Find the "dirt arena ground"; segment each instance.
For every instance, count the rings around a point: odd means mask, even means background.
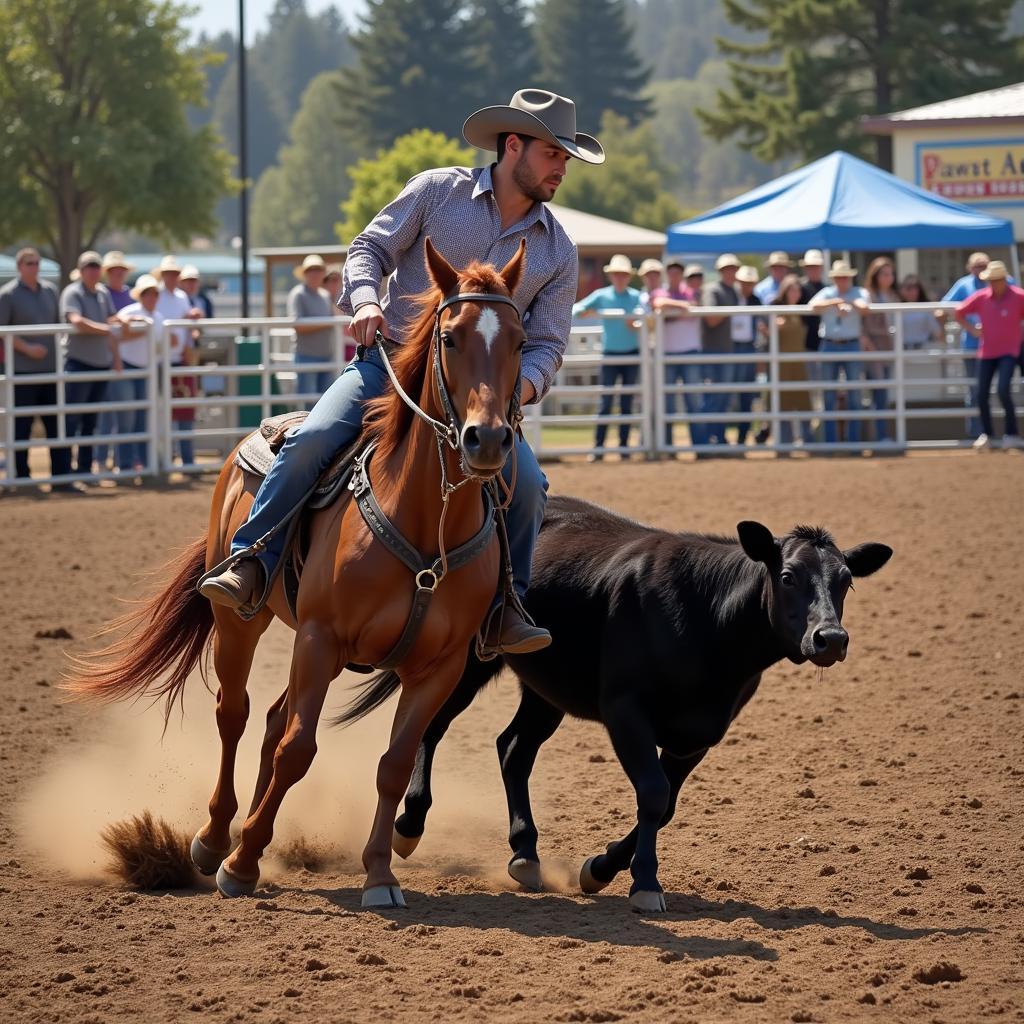
[[[852,655],[818,681],[813,667],[777,666],[726,738],[683,788],[679,812],[659,843],[669,913],[647,919],[629,912],[625,875],[598,897],[582,897],[572,883],[582,861],[628,830],[636,805],[604,735],[593,725],[568,722],[540,754],[533,787],[549,892],[520,894],[506,876],[505,809],[492,742],[516,706],[515,686],[504,678],[457,724],[439,755],[434,810],[417,856],[398,867],[410,909],[380,914],[359,910],[359,861],[373,807],[372,777],[390,718],[388,710],[347,733],[322,729],[317,763],[286,803],[263,885],[254,899],[228,902],[206,888],[171,894],[134,893],[107,878],[97,834],[105,824],[148,808],[191,833],[203,822],[218,751],[210,697],[197,678],[190,683],[184,723],[174,719],[164,741],[157,709],[68,707],[57,690],[65,648],[77,651],[116,608],[115,593],[140,593],[147,584],[135,577],[204,529],[210,484],[97,491],[87,497],[0,497],[3,706],[0,723],[0,1018],[4,1021],[507,1021],[898,1021],[933,1022],[1024,1021],[1024,720],[1021,539],[1024,457],[951,455],[903,458],[552,466],[552,490],[584,496],[668,528],[731,531],[738,519],[758,518],[780,533],[796,522],[822,522],[846,545],[873,538],[896,548],[889,567],[859,584],[846,607]],[[264,641],[251,689],[254,710],[239,762],[239,799],[248,805],[265,707],[286,680],[291,634],[275,627]],[[343,704],[344,678],[329,706]]]

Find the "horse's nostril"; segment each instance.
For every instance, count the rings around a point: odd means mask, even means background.
[[[514,441],[514,433],[511,427],[506,426],[504,429],[504,435],[501,446],[503,451],[507,452],[512,448]]]
[[[470,425],[463,430],[462,439],[462,446],[466,449],[475,451],[479,449],[480,445],[479,429],[475,425]]]

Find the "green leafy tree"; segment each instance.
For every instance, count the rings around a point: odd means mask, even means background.
[[[625,118],[631,126],[651,115],[651,104],[643,94],[651,74],[633,46],[633,29],[628,19],[625,0],[540,0],[535,11],[535,35],[540,68],[538,85],[573,99],[577,106],[577,122],[581,131],[592,130],[609,109]]]
[[[537,78],[538,66],[533,36],[522,0],[471,0],[469,32],[473,47],[474,73],[474,85],[481,104],[506,103],[517,90],[534,84]]]
[[[567,175],[556,196],[557,203],[579,210],[621,221],[658,230],[679,219],[682,213],[679,203],[672,195],[665,191],[662,184],[668,173],[663,161],[656,136],[650,122],[630,129],[626,118],[608,111],[601,121],[601,137],[615,142],[607,148],[607,159],[603,165],[593,166],[574,161],[569,166]]]
[[[258,245],[298,245],[324,242],[332,237],[339,204],[347,197],[351,183],[345,171],[356,155],[337,124],[336,89],[339,77],[338,72],[325,72],[313,79],[303,97],[301,106],[291,126],[290,143],[282,148],[277,162],[263,173],[253,193],[252,228],[254,242]]]
[[[463,0],[369,0],[358,33],[350,38],[359,60],[354,67],[344,69],[338,98],[341,120],[354,141],[369,150],[392,144],[398,137],[418,128],[427,128],[457,138],[465,118],[480,103],[473,103],[479,96],[473,77],[473,44],[465,22]]]
[[[414,175],[431,168],[450,166],[473,166],[475,151],[453,139],[426,129],[420,129],[398,138],[389,149],[379,151],[374,159],[362,159],[349,170],[352,181],[351,193],[340,207],[346,219],[335,227],[342,242],[350,242],[382,208],[394,199]]]
[[[730,87],[719,90],[715,107],[699,112],[705,128],[714,138],[738,137],[742,145],[767,161],[795,153],[810,160],[840,147],[870,156],[871,142],[860,130],[859,117],[907,108],[993,87],[1017,78],[1015,45],[1006,38],[1009,5],[1002,0],[800,0],[723,0],[729,20],[758,37],[748,44],[719,38],[719,47],[730,59]],[[879,136],[874,139],[874,158],[881,167],[892,169],[892,137]]]
[[[231,188],[228,159],[211,128],[191,129],[186,118],[186,106],[202,102],[204,81],[202,65],[189,44],[182,8],[163,0],[3,0],[0,11],[0,245],[27,238],[46,242],[67,276],[79,253],[111,228],[132,229],[179,242],[214,228],[214,203]]]

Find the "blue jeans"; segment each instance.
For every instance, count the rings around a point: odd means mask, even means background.
[[[732,384],[736,378],[737,363],[710,363],[705,368],[706,379],[712,384]],[[733,397],[732,393],[724,391],[722,392],[709,392],[705,395],[702,410],[705,414],[721,414],[727,410]],[[707,421],[704,425],[705,435],[705,443],[709,443],[715,437],[719,443],[725,443],[726,424]]]
[[[892,364],[868,364],[867,366],[867,376],[869,380],[877,380],[882,381],[891,379]],[[872,406],[876,411],[885,411],[888,407],[888,391],[884,388],[876,388],[871,390]],[[887,440],[891,435],[889,420],[884,418],[876,420],[875,431],[875,441]]]
[[[994,433],[990,403],[990,389],[993,377],[997,376],[997,393],[1004,408],[1004,435],[1017,435],[1018,428],[1011,387],[1014,370],[1017,364],[1017,358],[1011,355],[988,359],[978,359],[978,394],[982,432],[990,436]]]
[[[145,378],[112,381],[108,389],[108,397],[110,401],[146,401],[147,383]],[[130,472],[136,464],[147,465],[147,446],[145,442],[125,442],[117,445],[117,454],[118,468],[123,472]],[[121,434],[142,433],[146,431],[147,417],[147,410],[143,408],[135,410],[128,410],[110,414],[115,420],[117,432]],[[141,369],[125,363],[125,370]],[[97,445],[97,460],[103,462],[99,455],[100,449]],[[103,417],[100,421],[102,431]]]
[[[968,387],[964,403],[972,410],[977,409],[979,404],[978,382],[978,366],[979,360],[974,356],[965,356],[963,360],[965,376],[971,379],[971,383]],[[968,436],[975,437],[981,432],[980,418],[972,414],[968,419],[966,425]]]
[[[194,445],[190,435],[194,429],[194,420],[174,420],[172,424],[172,433],[183,435],[175,439],[175,449],[180,457],[183,466],[194,465]]]
[[[108,386],[107,381],[78,381],[68,380],[65,384],[65,402],[70,405],[85,405],[106,401]],[[96,412],[84,411],[66,414],[66,437],[71,440],[77,437],[84,441],[94,435],[98,416]],[[91,443],[78,443],[76,459],[70,471],[82,474],[90,474],[93,458],[93,449]],[[70,374],[77,373],[92,373],[103,370],[69,357],[65,363],[65,371]]]
[[[231,553],[240,553],[278,524],[315,482],[337,452],[355,442],[362,429],[363,402],[381,395],[391,386],[376,346],[367,350],[362,360],[351,361],[313,408],[308,418],[289,436],[258,491],[247,520],[232,538]],[[528,443],[516,440],[517,475],[516,488],[506,519],[516,591],[523,598],[528,587],[534,547],[543,519],[548,483]],[[267,548],[258,556],[270,578],[281,555],[286,531],[279,531],[268,543]],[[502,473],[510,481],[511,459]]]
[[[734,364],[734,382],[740,384],[751,384],[757,381],[757,365],[755,361],[742,363]],[[750,413],[757,394],[753,391],[741,391],[736,394],[738,405],[738,410],[741,415]],[[737,444],[741,445],[745,444],[751,424],[749,419],[745,420],[740,419],[735,425],[738,433]],[[734,354],[748,354],[754,356],[755,351],[753,342],[734,342]]]
[[[600,384],[602,388],[612,388],[620,380],[623,387],[635,386],[639,376],[639,365],[608,365],[602,364],[600,368]],[[606,393],[601,396],[598,415],[603,417],[611,413],[614,395]],[[630,394],[620,394],[619,399],[620,412],[624,416],[631,415],[634,395]],[[599,422],[595,431],[595,448],[604,449],[608,424]],[[622,423],[618,427],[619,447],[626,449],[629,445],[630,424]],[[637,353],[613,353],[617,355],[629,356]]]
[[[332,371],[297,371],[296,389],[299,394],[311,393],[321,396],[328,390],[337,375]],[[321,363],[329,361],[329,357],[316,357],[297,352],[294,355],[294,361],[296,365]],[[308,403],[307,408],[312,410],[314,403]]]
[[[856,361],[830,361],[821,363],[821,381],[826,382],[837,382],[841,370],[847,383],[854,381],[860,381],[863,377],[863,363]],[[859,441],[860,433],[859,420],[841,421],[826,419],[824,423],[824,442],[833,444],[838,441],[838,424],[843,421],[847,426],[846,440],[855,443]],[[824,353],[860,353],[860,339],[848,341],[836,341],[823,339],[819,350]],[[837,407],[837,389],[824,388],[824,412],[834,412]],[[850,411],[859,409],[861,392],[857,390],[847,390],[847,407]]]
[[[104,411],[98,414],[96,433],[102,436],[121,432],[118,425],[117,414],[111,411]],[[107,460],[111,447],[105,441],[94,445],[93,456],[101,472],[106,469]],[[107,401],[119,401],[123,399],[114,397],[119,381],[113,381],[108,383]]]
[[[701,385],[704,379],[704,367],[696,363],[668,365],[664,366],[664,376],[666,387],[682,383],[690,386]],[[702,397],[697,392],[686,392],[682,396],[686,414],[691,416],[701,413]],[[704,443],[705,434],[704,423],[689,422],[691,444],[695,445]],[[678,395],[673,394],[665,394],[665,413],[670,416],[676,412]],[[666,444],[671,444],[673,439],[672,423],[665,423]]]

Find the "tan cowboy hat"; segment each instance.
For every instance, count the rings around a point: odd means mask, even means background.
[[[468,143],[478,149],[496,151],[498,134],[513,133],[541,139],[558,146],[570,155],[590,164],[602,164],[605,159],[604,149],[595,137],[576,131],[576,109],[573,101],[543,89],[527,88],[516,92],[507,106],[489,106],[476,111],[467,118],[463,127],[463,135]]]
[[[327,265],[326,269],[325,280],[333,276],[336,276],[340,278],[343,276],[343,268],[341,264],[334,263]]]
[[[160,284],[156,277],[150,274],[142,274],[137,280],[130,292],[131,297],[135,300],[139,301],[143,292],[150,289],[158,289]]]
[[[684,277],[687,278],[694,276],[703,276],[705,273],[704,268],[698,264],[688,264],[684,270]]]
[[[647,258],[641,264],[638,271],[638,275],[642,277],[650,272],[662,273],[665,269],[659,260],[652,258]]]
[[[162,276],[165,272],[180,273],[182,269],[173,255],[165,255],[161,260],[158,266],[149,272],[157,281],[162,281]]]
[[[623,254],[615,254],[610,259],[609,263],[602,268],[605,273],[626,273],[632,275],[636,273],[635,269],[632,265],[629,257]]]
[[[195,280],[199,280],[201,276],[197,266],[189,264],[184,266],[181,271],[179,281]]]
[[[318,269],[326,271],[327,267],[321,256],[317,254],[311,254],[306,256],[301,265],[295,268],[293,272],[295,277],[300,280],[304,279],[305,272],[310,269]]]
[[[77,260],[77,269],[80,270],[87,266],[94,265],[100,267],[102,266],[102,259],[99,253],[95,251],[90,250],[82,253]]]
[[[736,275],[736,281],[755,284],[761,279],[758,272],[755,267],[748,265],[744,265],[739,268]]]
[[[838,259],[833,262],[830,272],[830,277],[834,278],[839,277],[852,278],[857,275],[857,270],[844,260]]]
[[[966,263],[966,267],[969,271],[974,266],[980,263],[988,264],[990,262],[990,258],[988,254],[984,252],[979,251],[971,254]]]
[[[823,252],[818,249],[808,249],[805,253],[803,258],[800,262],[801,266],[808,267],[814,266],[823,267],[825,262]]]
[[[1008,276],[1007,268],[1004,262],[996,260],[989,263],[986,269],[979,274],[980,279],[987,281],[1002,280],[1006,280]]]
[[[769,256],[767,266],[784,266],[788,268],[792,265],[788,253],[781,251],[772,251]]]
[[[105,254],[102,261],[102,268],[105,272],[110,269],[119,268],[131,272],[135,267],[126,261],[123,252],[115,250]]]
[[[723,253],[716,259],[714,269],[719,270],[729,267],[740,268],[741,262],[735,254],[731,253]]]

